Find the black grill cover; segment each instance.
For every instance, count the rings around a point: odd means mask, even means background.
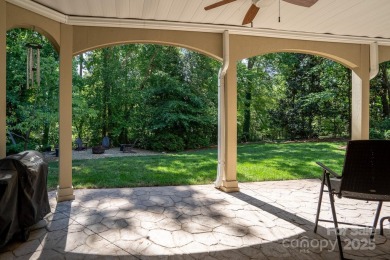
[[[36,151],[27,151],[12,155],[0,160],[0,248],[4,246],[14,235],[27,229],[39,221],[50,212],[50,207],[48,199],[47,186],[48,165],[43,159],[42,154]]]

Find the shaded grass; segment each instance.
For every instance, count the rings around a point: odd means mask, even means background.
[[[109,188],[155,186],[183,185],[206,184],[212,183],[216,179],[217,159],[217,149],[205,149],[196,151],[148,156],[107,158],[73,161],[73,184],[75,188]],[[321,170],[314,162],[321,161],[336,171],[341,171],[345,151],[338,149],[344,142],[322,142],[318,143],[287,143],[273,144],[267,143],[239,145],[238,150],[237,179],[242,182],[251,181],[280,180],[315,178],[321,176]],[[49,162],[48,188],[53,191],[58,183],[58,162]]]

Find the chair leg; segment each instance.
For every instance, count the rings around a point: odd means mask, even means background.
[[[328,191],[329,195],[331,208],[333,219],[334,224],[336,231],[336,237],[339,250],[339,255],[341,260],[343,260],[344,259],[342,246],[341,242],[340,231],[338,227],[338,223],[336,213],[334,202],[334,196],[332,192],[331,187],[330,181],[329,174],[326,174],[326,179],[329,192]]]
[[[376,213],[374,221],[372,228],[372,233],[371,231],[370,239],[373,239],[375,234],[376,228],[378,221],[383,202],[381,201],[379,201],[379,202]]]
[[[315,222],[314,233],[318,232],[317,231],[318,224],[320,212],[322,202],[322,198],[324,189],[325,179],[325,171],[324,171],[322,180],[321,185],[321,187],[320,191],[318,204],[316,218]]]

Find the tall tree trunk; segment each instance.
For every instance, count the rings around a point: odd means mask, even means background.
[[[83,127],[84,121],[82,121],[78,124],[76,124],[76,128],[78,135],[79,138],[82,138],[83,136]]]
[[[252,83],[252,78],[249,78],[245,93],[244,110],[243,134],[242,138],[243,140],[244,141],[248,141],[250,138],[250,131],[251,115],[251,111],[252,91],[252,87],[253,81]],[[255,57],[253,57],[248,59],[248,63],[247,67],[248,71],[253,69],[253,68],[255,61]]]
[[[49,140],[50,126],[49,122],[46,122],[44,125],[43,135],[42,140],[42,144],[43,148],[49,147],[48,146]]]
[[[111,100],[113,96],[112,94],[113,92],[113,86],[114,86],[113,82],[110,82],[109,86],[108,84],[108,89],[107,112],[107,122],[106,131],[103,136],[108,136],[112,129],[112,114],[113,109],[112,105]]]
[[[7,129],[7,134],[8,132],[9,138],[10,138],[13,145],[16,145],[17,144],[11,132]]]
[[[50,119],[47,118],[51,116],[46,115],[46,120],[44,124],[42,143],[43,148],[44,148],[48,147],[49,143],[50,127]],[[54,94],[53,95],[54,90],[52,86],[49,86],[47,91],[45,95],[46,103],[46,113],[52,109],[54,109],[49,105],[51,104],[50,99],[52,99]]]
[[[83,54],[80,54],[79,57],[79,76],[82,77],[83,73],[83,63],[84,61]]]
[[[30,128],[26,131],[25,135],[24,144],[24,151],[28,150],[28,146],[30,134],[31,132],[31,128]]]
[[[110,82],[109,81],[109,77],[108,73],[109,73],[108,67],[109,63],[109,53],[110,49],[106,48],[104,49],[103,50],[103,73],[102,77],[103,81],[102,102],[102,132],[102,136],[105,136],[107,132],[108,128],[108,108],[109,96],[108,98],[109,92],[109,86]]]

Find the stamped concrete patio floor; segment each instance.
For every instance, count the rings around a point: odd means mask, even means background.
[[[31,234],[29,239],[26,243],[12,242],[0,252],[0,259],[115,259],[119,258],[130,259],[322,259],[338,259],[337,249],[333,250],[335,236],[330,223],[321,223],[317,234],[313,234],[313,229],[320,184],[318,180],[289,181],[249,183],[240,183],[241,192],[227,194],[216,189],[211,185],[134,188],[87,190],[75,190],[76,201],[56,203],[54,191],[49,193],[52,211]],[[343,239],[347,242],[344,244],[345,256],[355,259],[390,259],[389,225],[386,221],[384,237],[376,233],[374,244],[370,244],[366,229],[347,229]],[[376,207],[375,203],[345,199],[336,199],[337,210],[340,221],[371,224]],[[329,198],[325,196],[321,217],[330,219]],[[390,216],[390,205],[384,204],[381,216]]]

